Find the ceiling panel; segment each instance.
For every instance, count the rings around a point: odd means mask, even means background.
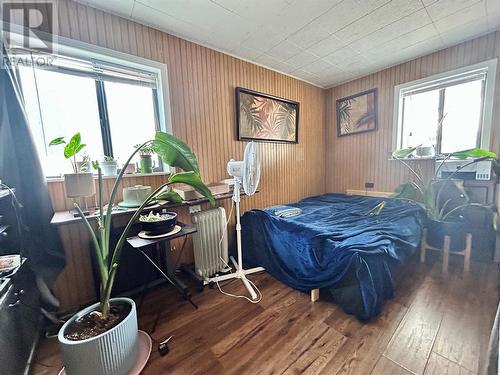
[[[201,44],[285,73],[322,87],[329,87],[393,65],[397,64],[500,28],[500,0],[163,0],[78,0],[81,2],[119,15]]]

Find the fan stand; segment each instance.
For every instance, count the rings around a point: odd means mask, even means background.
[[[252,300],[257,300],[257,293],[246,277],[247,274],[250,274],[266,270],[262,267],[256,267],[247,270],[243,269],[242,260],[241,230],[240,217],[240,192],[241,182],[240,178],[236,177],[234,179],[233,201],[235,202],[236,210],[236,225],[237,247],[238,262],[231,256],[231,260],[235,267],[235,271],[225,275],[209,278],[208,282],[217,282],[237,278],[241,279],[251,296]]]

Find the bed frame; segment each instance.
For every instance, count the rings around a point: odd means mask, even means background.
[[[347,194],[345,195],[358,195],[365,196],[378,197],[382,197],[386,198],[391,196],[393,193],[389,192],[385,192],[373,191],[363,190],[347,189],[345,193]],[[317,287],[316,289],[312,289],[310,292],[311,302],[315,302],[319,299],[320,293],[320,291]]]

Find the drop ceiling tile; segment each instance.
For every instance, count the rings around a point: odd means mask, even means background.
[[[277,31],[271,28],[267,27],[263,27],[258,30],[252,33],[247,39],[242,42],[245,46],[256,51],[265,52],[277,45],[285,39],[286,35],[278,33]]]
[[[263,55],[258,56],[254,61],[262,65],[269,67],[273,67],[277,64],[281,63],[281,60],[275,58],[266,54],[261,54]]]
[[[235,14],[215,3],[203,0],[184,0],[180,1],[176,0],[139,0],[135,2],[138,3],[143,4],[183,21],[188,22],[202,28],[210,30],[219,26],[225,23],[229,23],[235,18]]]
[[[298,68],[302,68],[302,67],[315,61],[319,59],[319,57],[310,53],[306,51],[303,51],[299,53],[286,60],[286,62],[295,66]]]
[[[470,39],[470,35],[480,35],[485,33],[489,31],[488,24],[486,19],[478,19],[473,21],[466,24],[462,24],[446,31],[440,34],[441,37],[445,45],[448,46],[454,45],[468,39]]]
[[[290,5],[284,0],[250,0],[252,1],[244,0],[214,0],[216,3],[248,20],[252,21],[255,25],[268,27],[273,25],[278,17],[281,11]],[[174,0],[181,4],[182,4],[184,0]]]
[[[319,59],[307,65],[306,65],[301,69],[310,73],[319,75],[323,77],[326,74],[330,71],[336,70],[340,70],[337,67],[323,59]]]
[[[390,41],[400,36],[432,23],[432,22],[425,9],[421,9],[386,26],[352,43],[348,46],[358,51],[364,51],[369,50],[377,46]]]
[[[115,14],[126,17],[131,17],[132,11],[134,4],[134,0],[108,0],[104,2],[97,0],[85,0],[84,3],[93,7],[101,8]]]
[[[275,58],[282,61],[286,61],[286,60],[302,51],[302,49],[296,45],[286,40],[284,40],[277,45],[267,51],[266,54]]]
[[[279,71],[284,73],[289,74],[297,70],[297,67],[286,62],[285,62],[280,61],[274,64],[273,63],[273,68]]]
[[[366,36],[390,24],[423,8],[423,6],[420,0],[394,0],[387,4],[386,4],[338,31],[334,35],[341,40],[348,44]]]
[[[437,21],[454,13],[478,3],[485,4],[485,0],[440,0],[426,7],[429,14],[433,21]]]
[[[490,13],[500,12],[500,1],[496,0],[486,0],[486,4],[487,12]]]
[[[307,48],[316,43],[330,36],[329,32],[320,25],[315,24],[317,23],[312,22],[288,37],[287,40],[297,45],[302,48]]]
[[[251,61],[256,59],[256,58],[262,54],[261,52],[248,48],[245,46],[240,44],[240,45],[231,50],[231,53],[237,56]]]
[[[360,0],[356,1],[344,1],[338,4],[314,21],[319,24],[332,34],[345,27],[360,18],[368,14],[383,5],[389,2],[391,0],[380,0],[376,1],[366,0],[367,1]]]
[[[336,37],[332,35],[311,46],[306,49],[310,52],[320,57],[324,57],[341,48],[346,46],[346,44]]]
[[[203,33],[208,33],[208,31],[186,22],[182,21],[162,12],[151,8],[140,3],[136,2],[132,12],[132,17],[142,23],[152,26],[169,33],[191,40],[198,40],[199,35],[203,35]]]
[[[469,7],[464,8],[446,17],[442,18],[438,21],[434,23],[440,34],[445,33],[457,27],[478,19],[484,19],[484,22],[487,23],[486,12],[485,6],[483,2],[479,2]]]
[[[326,61],[334,65],[338,66],[342,66],[346,63],[350,63],[350,62],[359,60],[361,56],[359,53],[348,46],[342,48],[323,58]]]
[[[311,81],[315,80],[319,80],[322,78],[318,76],[318,75],[310,73],[301,69],[299,69],[293,72],[294,77],[295,76],[300,77],[306,80]]]
[[[498,12],[492,12],[487,14],[488,27],[491,32],[500,28],[500,11],[496,11]]]

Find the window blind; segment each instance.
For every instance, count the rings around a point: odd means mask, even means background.
[[[18,59],[22,59],[23,64],[29,64],[37,68],[54,71],[61,73],[79,76],[89,77],[99,81],[107,81],[131,84],[148,87],[155,89],[157,88],[157,75],[153,73],[133,67],[116,64],[93,58],[86,59],[78,58],[56,54],[49,55],[38,52],[25,49],[15,49],[10,51],[10,55]],[[49,61],[51,63],[42,63]]]
[[[438,90],[457,85],[479,80],[486,81],[487,75],[487,70],[479,70],[474,72],[468,72],[463,74],[452,76],[426,83],[422,85],[406,88],[402,93],[402,98],[409,96],[418,94],[430,91]]]

